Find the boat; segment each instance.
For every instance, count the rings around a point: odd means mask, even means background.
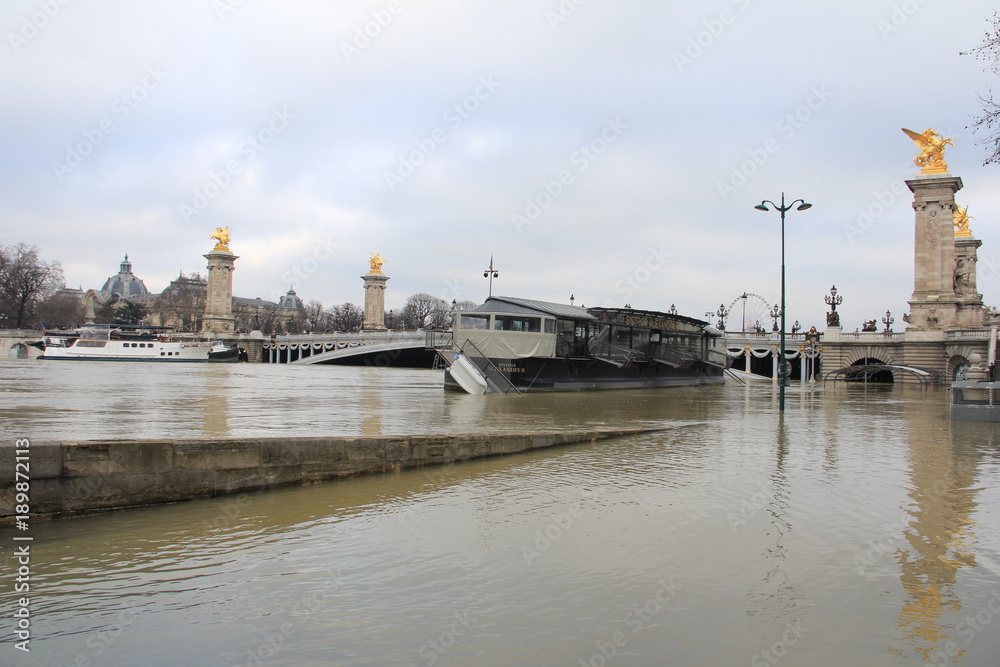
[[[234,344],[228,344],[220,340],[215,340],[208,352],[208,361],[213,362],[225,362],[234,363],[240,361],[246,361],[246,353],[238,346]]]
[[[678,386],[723,383],[723,373],[729,362],[721,331],[701,320],[677,314],[624,308],[582,307],[520,298],[495,296],[476,308],[454,312],[450,338],[432,339],[430,345],[447,364],[444,387],[473,394]]]
[[[236,359],[230,359],[234,346],[228,346],[218,341],[214,343],[206,341],[186,341],[173,339],[171,328],[143,325],[91,324],[74,327],[65,331],[45,330],[43,340],[35,345],[43,350],[42,359],[180,362],[234,361],[239,358],[239,349],[235,347]]]

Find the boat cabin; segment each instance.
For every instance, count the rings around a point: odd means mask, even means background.
[[[539,358],[596,359],[620,366],[635,362],[654,361],[677,367],[711,357],[710,350],[716,350],[721,364],[725,364],[725,350],[717,344],[721,334],[703,321],[675,314],[631,309],[585,308],[555,303],[508,297],[493,297],[474,309],[454,312],[453,333],[455,349],[471,347],[481,356],[496,359]]]

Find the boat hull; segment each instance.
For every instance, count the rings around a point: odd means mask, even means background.
[[[656,363],[635,364],[629,367],[619,367],[592,359],[528,358],[518,359],[490,359],[519,392],[587,391],[591,390],[670,387],[724,383],[723,368],[708,364],[693,364],[686,368],[676,368]],[[455,379],[453,371],[445,374],[445,388],[461,391],[465,388]]]

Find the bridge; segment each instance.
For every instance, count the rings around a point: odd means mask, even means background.
[[[385,331],[349,332],[274,336],[264,342],[262,358],[263,363],[320,364],[363,364],[383,366],[400,365],[431,366],[435,356],[433,352],[426,350],[428,332],[419,331]]]

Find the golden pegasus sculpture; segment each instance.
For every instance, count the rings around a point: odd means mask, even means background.
[[[231,237],[228,225],[227,227],[217,227],[210,237],[212,239],[218,240],[213,250],[216,251],[222,251],[229,252],[229,245]]]
[[[954,146],[952,138],[942,139],[939,133],[929,128],[922,133],[918,133],[902,127],[902,131],[910,137],[922,152],[914,159],[914,163],[921,168],[920,174],[939,174],[948,172],[948,166],[944,160],[945,147],[949,145]]]
[[[968,206],[964,207],[956,205],[956,209],[954,214],[955,236],[958,237],[972,237],[973,235],[969,225],[969,220],[975,220],[975,218],[968,215]]]

